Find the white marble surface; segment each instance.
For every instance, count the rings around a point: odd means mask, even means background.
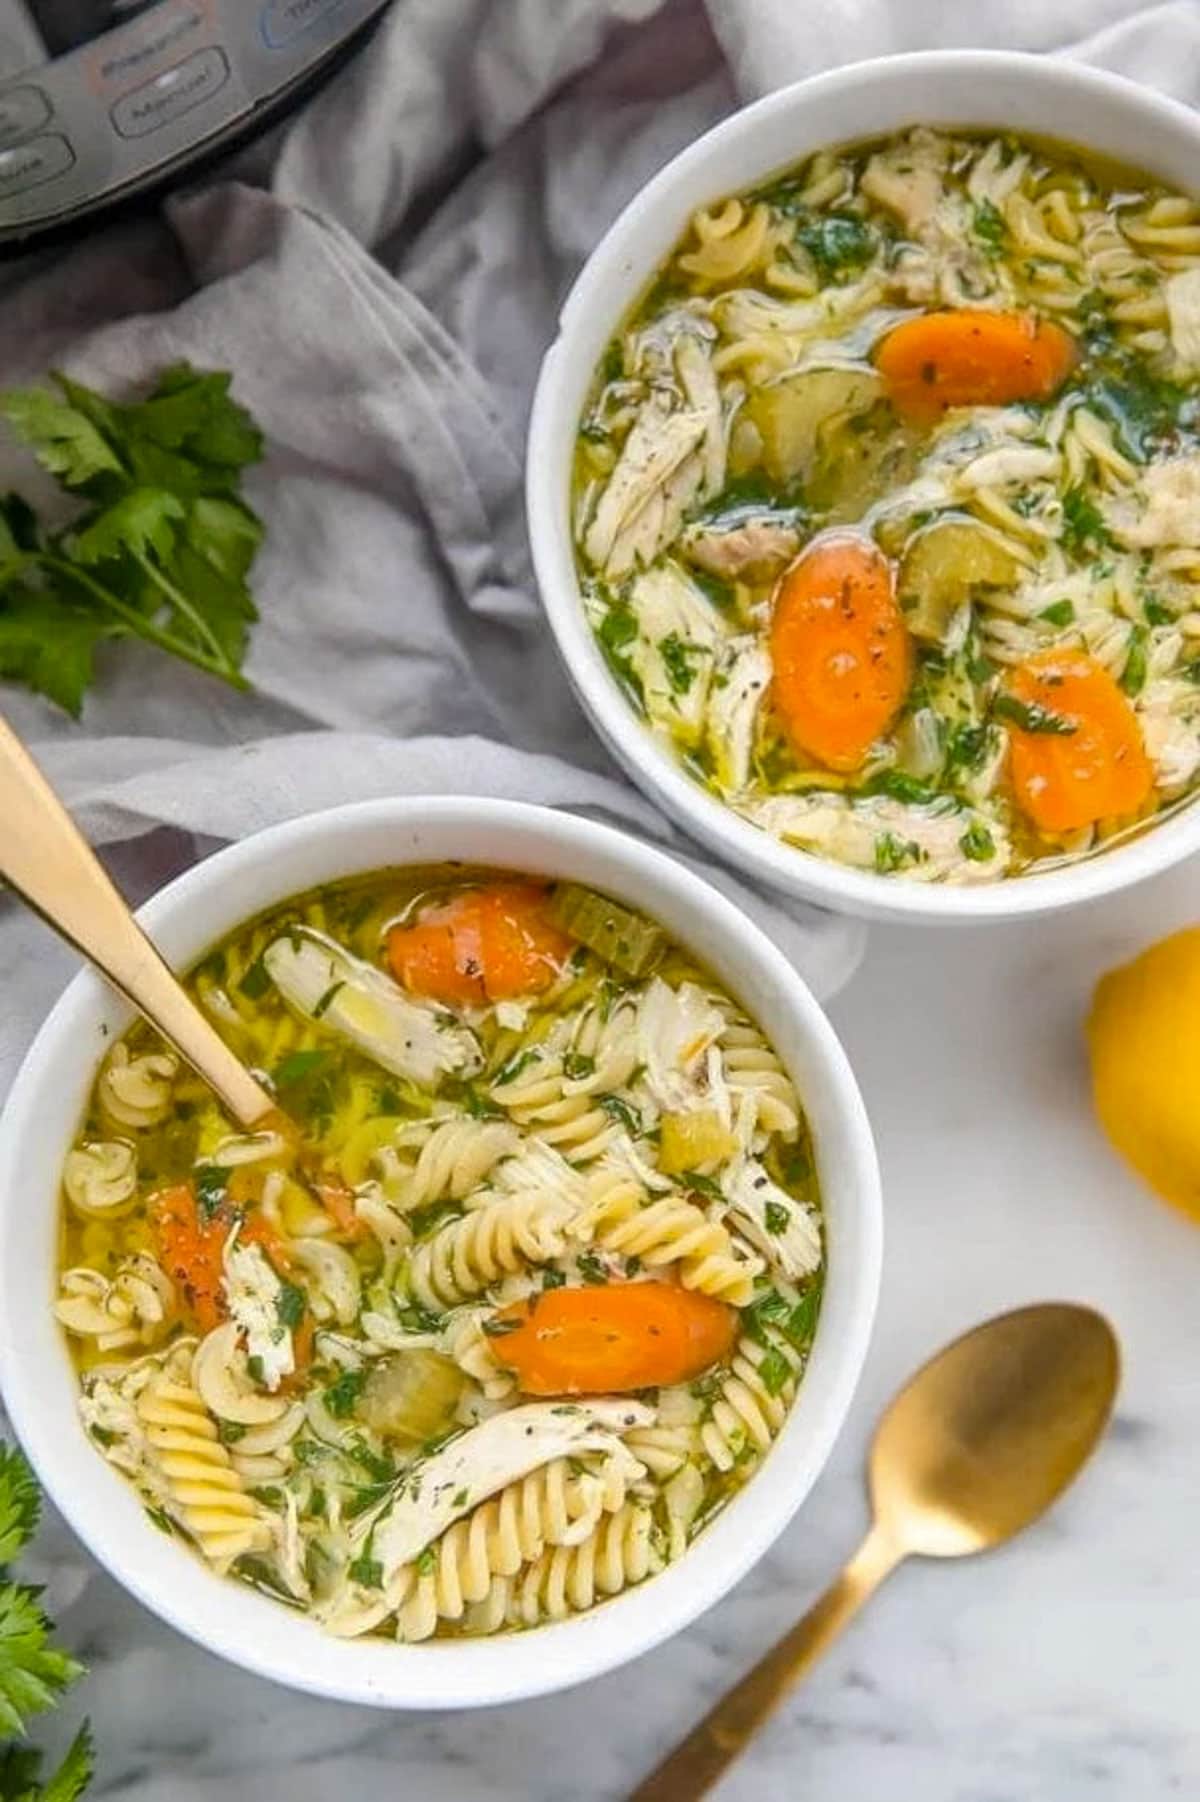
[[[1079,1024],[1094,975],[1153,937],[1200,914],[1200,870],[1195,865],[1122,900],[1046,924],[945,936],[877,929],[861,972],[834,1010],[875,1120],[885,1175],[888,1241],[879,1328],[855,1408],[829,1469],[784,1540],[733,1596],[664,1650],[591,1686],[557,1698],[472,1716],[391,1717],[300,1698],[221,1665],[152,1620],[54,1534],[44,1544],[65,1632],[93,1669],[80,1698],[95,1720],[102,1764],[95,1802],[384,1802],[593,1802],[618,1797],[806,1604],[853,1546],[866,1518],[860,1468],[877,1409],[923,1355],[980,1317],[1032,1298],[1080,1297],[1106,1308],[1122,1333],[1128,1366],[1116,1427],[1093,1466],[1051,1517],[1006,1551],[960,1565],[905,1568],[725,1781],[722,1802],[1152,1802],[1200,1794],[1200,1730],[1195,1673],[1200,1636],[1200,1331],[1200,1233],[1143,1193],[1113,1160],[1089,1118]]]

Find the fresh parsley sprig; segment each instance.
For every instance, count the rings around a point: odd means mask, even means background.
[[[53,1708],[82,1673],[82,1666],[52,1642],[52,1626],[41,1607],[39,1591],[10,1577],[7,1568],[36,1532],[41,1502],[31,1470],[20,1451],[0,1444],[0,1799],[4,1802],[76,1802],[89,1784],[93,1767],[91,1735],[85,1722],[53,1776],[41,1780],[42,1755],[35,1749],[9,1742],[24,1734],[32,1717]]]
[[[250,626],[258,618],[247,580],[263,534],[261,522],[240,496],[241,473],[262,456],[262,436],[252,418],[230,395],[231,375],[181,363],[163,371],[145,400],[121,404],[59,373],[52,376],[58,391],[37,387],[0,393],[0,414],[81,509],[65,527],[52,529],[15,493],[0,498],[0,677],[23,683],[77,716],[93,676],[94,653],[106,639],[138,637],[237,687],[247,687],[242,669]]]

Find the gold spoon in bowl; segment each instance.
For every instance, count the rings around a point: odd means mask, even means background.
[[[1074,1479],[1096,1446],[1110,1418],[1119,1382],[1119,1347],[1109,1322],[1091,1309],[1071,1304],[1039,1304],[999,1316],[952,1342],[923,1366],[893,1401],[876,1430],[868,1465],[874,1521],[863,1544],[828,1591],[631,1794],[626,1802],[693,1802],[708,1792],[784,1697],[896,1566],[909,1556],[956,1557],[998,1546],[1036,1520]]]
[[[134,1005],[212,1089],[234,1119],[248,1130],[285,1124],[274,1099],[229,1048],[185,991],[136,920],[38,767],[5,721],[0,717],[0,875],[60,934],[73,945]]]

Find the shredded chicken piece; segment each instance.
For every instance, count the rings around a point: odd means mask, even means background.
[[[713,755],[717,783],[727,791],[739,791],[748,782],[759,708],[771,678],[771,661],[766,649],[756,636],[748,636],[728,642],[717,672],[719,679],[710,692],[707,722],[707,739]]]
[[[1200,453],[1152,464],[1144,472],[1139,489],[1110,501],[1104,509],[1106,521],[1114,536],[1124,544],[1138,549],[1169,545],[1200,547]]]
[[[795,528],[768,518],[747,518],[730,525],[695,525],[685,532],[680,546],[691,563],[722,580],[742,580],[752,584],[772,581],[796,556],[800,547],[800,534]]]
[[[781,795],[744,802],[737,807],[741,815],[779,838],[856,868],[878,869],[881,844],[896,855],[898,868],[906,879],[964,885],[993,880],[1007,868],[1012,851],[1003,827],[973,811],[951,807],[909,805],[883,796],[851,802],[841,795],[818,793],[802,795]],[[990,833],[992,855],[971,858],[962,843],[972,826]]]
[[[932,220],[942,196],[948,146],[945,139],[930,131],[917,129],[905,141],[873,155],[867,165],[860,184],[861,192],[894,214],[908,237],[919,237]]]

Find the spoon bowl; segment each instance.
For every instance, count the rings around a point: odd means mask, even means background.
[[[905,1555],[953,1557],[997,1546],[1037,1519],[1074,1479],[1109,1422],[1119,1380],[1119,1348],[1110,1324],[1096,1311],[1069,1303],[1030,1306],[993,1319],[949,1344],[924,1365],[892,1402],[877,1429],[869,1459],[870,1490],[877,1523]]]

